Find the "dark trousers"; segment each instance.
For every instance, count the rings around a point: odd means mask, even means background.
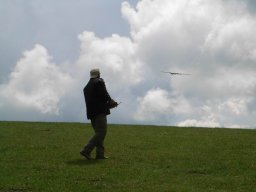
[[[101,114],[90,120],[95,133],[93,137],[89,140],[88,144],[84,147],[84,151],[86,151],[89,155],[96,146],[96,157],[103,157],[104,155],[105,150],[104,147],[104,140],[107,133],[107,118],[105,114]]]

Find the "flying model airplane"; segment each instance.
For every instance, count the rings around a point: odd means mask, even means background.
[[[191,75],[193,74],[180,73],[174,72],[164,71],[160,71],[164,73],[169,73],[171,75]]]

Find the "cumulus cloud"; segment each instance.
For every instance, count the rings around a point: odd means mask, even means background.
[[[164,90],[158,89],[154,89],[156,90],[149,90],[143,98],[138,98],[139,104],[139,108],[138,108],[136,113],[135,114],[135,118],[139,120],[156,120],[156,115],[161,115],[163,116],[168,113],[171,112],[171,102],[169,98],[168,97],[168,92],[167,92]]]
[[[255,127],[256,121],[252,120],[255,113],[255,108],[250,108],[251,105],[255,106],[255,100],[256,74],[255,61],[256,39],[253,33],[256,29],[256,20],[255,15],[250,12],[246,3],[242,1],[201,1],[203,0],[191,1],[184,0],[178,1],[155,1],[145,0],[139,2],[135,8],[131,6],[127,1],[122,4],[122,10],[124,17],[129,23],[131,27],[131,37],[138,46],[137,53],[149,73],[150,78],[144,77],[148,81],[159,78],[159,71],[163,69],[165,70],[187,72],[192,73],[192,76],[183,78],[179,77],[170,78],[170,83],[168,88],[162,79],[158,86],[167,91],[175,92],[184,97],[187,101],[193,110],[187,111],[191,114],[180,114],[180,120],[171,122],[181,126],[187,125],[194,126],[200,126],[205,125],[213,127],[220,126],[244,126]],[[150,120],[152,115],[148,115],[147,111],[151,112],[149,102],[149,96],[147,93],[144,98],[140,99],[137,114],[146,117]],[[176,114],[169,109],[170,112],[169,119]],[[165,97],[167,105],[171,102],[171,99]],[[158,96],[160,102],[163,96]],[[159,109],[158,114],[163,113]],[[149,107],[145,111],[145,106]],[[153,112],[157,113],[157,109]]]
[[[212,128],[220,127],[220,125],[215,119],[207,118],[203,120],[188,119],[184,121],[178,123],[177,125],[183,127],[214,127]]]
[[[52,63],[46,49],[38,44],[33,50],[25,52],[23,57],[18,63],[11,75],[8,83],[1,86],[1,95],[5,95],[8,100],[12,100],[19,104],[36,108],[41,112],[56,114],[60,111],[61,98],[65,98],[70,107],[61,111],[66,116],[74,116],[72,109],[82,106],[71,99],[83,100],[81,92],[89,77],[90,68],[100,68],[108,89],[113,98],[123,102],[118,109],[113,112],[111,121],[116,122],[177,125],[182,126],[235,127],[255,127],[256,103],[256,38],[254,34],[256,30],[256,17],[248,7],[247,1],[237,0],[222,1],[218,0],[211,0],[207,1],[201,0],[142,0],[137,3],[136,7],[131,6],[128,2],[123,2],[121,8],[123,17],[128,23],[130,27],[130,36],[121,36],[117,34],[108,37],[100,38],[95,32],[85,31],[77,36],[81,44],[79,58],[73,63],[63,66]],[[163,70],[177,72],[191,73],[191,76],[172,76],[162,73]]]
[[[58,66],[51,62],[51,58],[48,54],[46,48],[38,44],[31,50],[23,52],[23,58],[20,59],[11,74],[10,74],[8,83],[1,86],[0,94],[2,99],[7,103],[3,104],[6,108],[9,105],[13,105],[21,107],[35,109],[41,113],[50,114],[58,114],[60,107],[60,100],[62,96],[66,94],[72,84],[72,78],[67,74],[61,71],[61,70]]]
[[[76,64],[76,69],[82,73],[78,76],[85,76],[87,79],[89,74],[90,69],[97,67],[101,69],[102,73],[107,81],[111,84],[114,89],[128,88],[132,86],[137,84],[142,81],[142,65],[139,59],[136,54],[136,44],[134,44],[130,38],[126,37],[122,37],[114,33],[111,37],[109,37],[102,39],[98,37],[92,32],[85,31],[81,34],[78,37],[81,42],[81,53],[79,58]]]
[[[137,120],[142,121],[150,121],[154,123],[159,124],[163,123],[163,119],[164,120],[168,122],[168,118],[169,118],[173,115],[188,114],[191,110],[189,102],[182,96],[181,95],[177,96],[178,95],[170,94],[168,91],[159,88],[153,89],[152,89],[147,92],[144,97],[139,97],[138,100],[138,107],[136,112],[133,117]]]

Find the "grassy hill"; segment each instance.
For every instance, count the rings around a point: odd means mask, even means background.
[[[111,159],[87,161],[78,153],[93,133],[90,125],[75,123],[39,123],[17,122],[0,122],[0,191],[9,192],[20,191],[24,192],[31,191],[73,192],[96,191],[138,191],[142,192],[147,191],[199,192],[214,191],[251,192],[256,190],[256,130],[244,130],[164,127],[150,126],[120,125],[109,125],[106,141],[107,154]]]

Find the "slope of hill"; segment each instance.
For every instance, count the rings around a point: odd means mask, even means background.
[[[106,141],[107,154],[111,158],[107,160],[96,160],[88,161],[78,153],[93,133],[90,125],[77,123],[53,123],[19,122],[0,122],[0,191],[60,191],[64,192],[95,191],[133,191],[137,192],[152,191],[193,191],[198,192],[215,191],[249,192],[256,191],[255,185],[256,181],[256,130],[243,130],[196,128],[185,128],[153,126],[119,125],[109,125]]]

